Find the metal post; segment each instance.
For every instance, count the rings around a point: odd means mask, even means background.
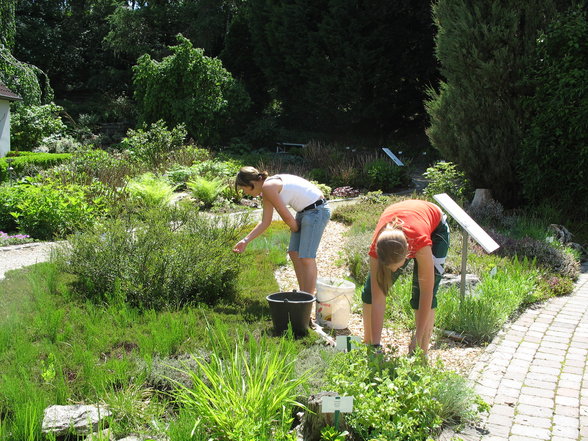
[[[461,284],[460,288],[461,300],[465,299],[466,280],[467,266],[467,252],[468,240],[469,236],[466,230],[464,228],[462,231],[462,253],[461,276]]]

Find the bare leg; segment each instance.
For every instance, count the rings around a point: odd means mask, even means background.
[[[368,344],[372,344],[371,331],[371,304],[363,303],[363,316],[364,338],[364,343]]]
[[[290,252],[289,254],[293,263],[300,290],[314,295],[316,290],[317,268],[316,259],[312,258],[300,258],[297,252]]]

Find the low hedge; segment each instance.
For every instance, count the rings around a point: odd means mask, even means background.
[[[25,175],[28,168],[47,169],[55,166],[71,158],[71,153],[43,153],[21,152],[17,154],[14,152],[10,152],[6,158],[0,158],[0,182],[7,181],[9,177],[8,172],[8,165],[7,158],[12,159],[11,164],[13,168],[13,176],[17,176],[19,177]]]

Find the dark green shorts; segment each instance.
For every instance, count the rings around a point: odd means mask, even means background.
[[[432,251],[435,261],[434,269],[435,275],[435,279],[433,293],[432,308],[437,308],[437,292],[443,273],[445,259],[447,255],[449,247],[449,229],[444,216],[432,235]],[[420,290],[418,280],[418,265],[416,259],[410,259],[414,261],[412,288],[411,307],[418,310],[420,297]],[[372,304],[371,287],[371,277],[369,274],[363,288],[362,295],[363,303]],[[404,265],[399,269],[392,273],[392,284],[394,284],[404,269],[409,264],[408,258]]]

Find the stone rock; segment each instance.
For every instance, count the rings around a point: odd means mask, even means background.
[[[480,207],[486,205],[491,201],[492,201],[492,197],[491,190],[487,189],[480,189],[480,188],[475,190],[474,197],[470,205],[470,208],[475,208]]]
[[[54,405],[45,409],[42,427],[42,433],[52,433],[58,436],[65,435],[72,432],[78,435],[86,435],[96,431],[102,419],[111,415],[111,413],[107,408],[90,405]]]
[[[461,284],[461,275],[457,274],[445,274],[439,285],[449,287],[454,285],[460,288]],[[474,286],[480,282],[480,280],[478,276],[474,274],[466,274],[466,288],[470,289]]]

